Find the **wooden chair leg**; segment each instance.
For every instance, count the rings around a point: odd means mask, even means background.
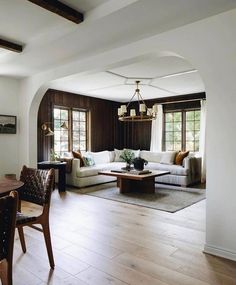
[[[5,260],[4,259],[1,263],[0,268],[0,278],[2,283],[0,284],[5,285],[10,285],[14,284],[12,282],[12,266]]]
[[[46,224],[42,224],[43,232],[46,245],[48,255],[50,266],[53,270],[55,266],[54,261],[53,253],[52,249],[51,240],[49,224],[48,223]]]
[[[26,251],[26,247],[25,240],[24,236],[23,227],[18,227],[18,232],[21,244],[22,250],[25,254]]]

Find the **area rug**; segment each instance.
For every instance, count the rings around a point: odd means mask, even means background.
[[[169,186],[157,186],[155,194],[134,193],[122,194],[119,193],[119,189],[113,185],[111,187],[91,192],[85,193],[87,195],[95,196],[95,197],[112,200],[120,202],[125,203],[146,207],[158,210],[166,211],[172,213],[176,212],[200,201],[205,199],[205,189],[193,188],[185,188]]]

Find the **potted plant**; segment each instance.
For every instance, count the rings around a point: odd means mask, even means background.
[[[131,165],[134,158],[134,154],[133,151],[129,150],[130,149],[125,149],[120,156],[120,158],[124,160],[126,162],[126,166],[125,168],[126,170],[130,170],[131,169]]]
[[[142,170],[144,169],[144,165],[147,165],[148,163],[148,161],[139,157],[137,157],[133,159],[132,162],[134,166],[135,169],[138,170]]]

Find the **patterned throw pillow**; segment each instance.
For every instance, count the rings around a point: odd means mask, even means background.
[[[83,158],[85,166],[94,166],[95,164],[94,159],[90,156],[84,156]]]
[[[182,165],[183,161],[183,159],[189,155],[189,151],[183,152],[184,151],[179,151],[176,156],[175,159],[175,164],[178,165]]]

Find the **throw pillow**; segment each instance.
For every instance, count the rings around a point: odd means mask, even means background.
[[[121,153],[122,155],[123,150],[114,149],[115,155],[114,161],[117,162],[123,162],[124,160],[120,158]]]
[[[76,151],[72,151],[73,157],[79,159],[80,159],[80,167],[83,167],[85,164],[84,160],[81,153],[80,154],[80,150]]]
[[[166,151],[168,152],[163,152],[162,155],[160,163],[163,164],[168,164],[170,165],[174,164],[175,158],[177,152],[175,151]]]
[[[182,151],[179,151],[176,156],[175,159],[175,164],[178,165],[182,165],[183,161],[183,159],[189,155],[189,151],[184,151],[186,152]]]
[[[83,158],[85,166],[94,166],[95,165],[94,158],[93,160],[92,156],[84,156]]]

